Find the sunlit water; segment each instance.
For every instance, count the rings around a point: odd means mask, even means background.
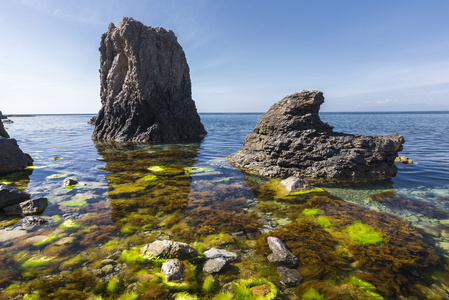
[[[110,299],[133,295],[147,300],[155,295],[161,299],[172,299],[180,290],[169,289],[151,270],[148,282],[135,279],[140,269],[149,269],[123,257],[123,253],[157,239],[171,239],[196,244],[201,248],[221,247],[237,252],[240,258],[233,266],[215,276],[216,290],[208,294],[198,286],[205,280],[205,275],[197,270],[196,285],[183,289],[205,299],[212,299],[231,282],[256,275],[275,283],[281,289],[280,298],[293,299],[302,295],[305,288],[285,288],[279,283],[275,268],[259,257],[261,250],[254,245],[261,237],[260,226],[280,228],[294,221],[298,216],[290,202],[280,201],[264,189],[265,179],[244,174],[228,165],[224,158],[241,148],[245,137],[256,125],[261,114],[200,114],[208,134],[201,144],[149,145],[125,145],[94,143],[90,137],[94,126],[86,123],[92,115],[46,115],[11,118],[15,124],[5,124],[9,134],[17,140],[22,150],[33,157],[35,168],[24,177],[0,179],[25,189],[34,197],[47,197],[50,204],[41,217],[50,218],[46,225],[26,228],[19,222],[0,231],[0,263],[11,270],[0,276],[0,286],[8,297],[37,293],[44,299],[101,297]],[[404,150],[400,153],[414,160],[416,164],[397,164],[399,170],[396,177],[387,181],[356,187],[326,188],[331,197],[358,204],[369,212],[391,212],[413,223],[428,244],[443,256],[449,250],[449,139],[446,134],[449,130],[449,113],[322,113],[321,118],[333,126],[335,131],[358,134],[385,134],[397,132],[405,137]],[[22,265],[32,257],[51,258],[50,265],[27,268]],[[40,272],[61,284],[38,285],[37,280]],[[392,190],[395,196],[377,202],[370,195]],[[60,226],[65,219],[81,223],[81,228],[65,230]],[[388,298],[395,298],[400,294],[378,285],[376,290]],[[114,277],[123,281],[116,293],[109,291],[108,284]],[[74,178],[80,183],[72,189],[63,188],[63,178]],[[38,245],[39,237],[56,236],[55,241]],[[112,270],[104,270],[101,261],[113,259]],[[168,168],[164,174],[148,170],[153,166],[162,166]],[[335,271],[331,280],[347,280],[341,271]],[[68,270],[79,270],[78,276],[62,279]],[[235,236],[228,234],[243,232],[245,243]],[[92,276],[92,284],[88,284],[79,278]],[[326,291],[324,287],[317,285],[323,294],[342,291]],[[17,222],[20,218],[7,219],[4,224]],[[445,295],[444,288],[439,286],[438,296]],[[332,212],[323,206],[323,214]],[[311,274],[305,282],[313,283]],[[143,286],[146,292],[139,290],[136,286]]]

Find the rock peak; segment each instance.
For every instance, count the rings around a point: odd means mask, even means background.
[[[191,93],[190,71],[182,48],[173,32],[164,28],[147,26],[131,18],[123,18],[116,27],[112,22],[108,27],[108,31],[102,35],[100,47],[100,75],[101,89],[100,93],[102,106],[97,118],[92,138],[97,139],[122,141],[153,142],[199,141],[206,133],[198,115]]]

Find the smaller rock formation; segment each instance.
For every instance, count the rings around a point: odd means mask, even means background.
[[[162,273],[167,281],[180,280],[184,279],[183,278],[184,267],[181,261],[177,259],[169,259],[162,265],[161,270]]]
[[[1,183],[0,184],[0,210],[1,210],[5,207],[12,206],[20,203],[30,198],[30,194],[27,193],[16,188],[12,186]]]
[[[299,285],[303,279],[302,275],[295,269],[286,268],[286,267],[281,266],[277,268],[277,270],[279,277],[280,282],[287,287],[294,287]]]
[[[28,166],[32,165],[33,159],[29,155],[22,152],[18,145],[16,139],[10,138],[4,127],[2,122],[0,122],[0,174],[6,173],[10,173],[20,171],[24,169]]]
[[[397,162],[405,164],[413,164],[414,162],[413,160],[405,156],[398,156],[395,160],[395,162]]]
[[[269,236],[267,240],[270,250],[274,253],[272,253],[266,257],[271,263],[275,263],[291,267],[297,267],[299,264],[299,260],[294,254],[290,252],[282,241],[278,238]]]
[[[48,202],[47,198],[36,198],[38,199],[33,199],[21,202],[21,203],[10,206],[5,207],[3,208],[3,212],[8,215],[30,215],[39,214],[43,212],[46,208],[48,206]]]
[[[0,113],[0,120],[7,119],[7,116],[3,115],[1,110]]]
[[[70,178],[66,178],[65,180],[64,178],[64,186],[68,187],[73,186],[79,183],[78,182],[78,181],[75,180]]]
[[[353,181],[361,179],[383,179],[395,176],[397,171],[394,161],[404,142],[404,138],[396,133],[387,135],[357,135],[334,132],[333,127],[321,121],[318,114],[321,104],[325,101],[321,91],[303,91],[288,96],[272,106],[260,119],[253,132],[246,136],[243,148],[236,153],[227,157],[228,162],[235,167],[267,177],[278,178],[286,178],[290,176],[317,181]]]
[[[35,216],[26,216],[26,217],[22,219],[22,225],[26,227],[42,225],[46,223],[47,221],[47,220],[41,217]]]
[[[143,255],[161,256],[185,258],[194,257],[198,255],[197,251],[192,247],[186,243],[176,242],[168,240],[158,240],[144,246],[140,249],[140,253]]]
[[[95,127],[92,138],[98,140],[132,141],[139,142],[160,142],[199,141],[205,136],[206,132],[201,122],[191,95],[191,85],[189,69],[184,52],[173,32],[162,28],[149,27],[131,18],[123,18],[116,27],[111,23],[106,33],[102,35],[100,49],[100,63],[101,99],[102,107],[95,122]]]

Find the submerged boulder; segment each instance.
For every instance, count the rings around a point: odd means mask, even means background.
[[[387,135],[359,135],[334,132],[333,127],[322,121],[318,115],[320,107],[324,100],[323,93],[319,91],[303,91],[288,96],[272,106],[260,119],[253,132],[246,136],[243,148],[236,153],[227,157],[228,162],[235,167],[264,176],[286,178],[290,176],[308,179],[323,180],[333,179],[337,180],[370,179],[382,179],[391,177],[396,175],[397,169],[394,162],[398,152],[402,150],[402,145],[405,141],[403,137],[395,133]]]
[[[185,243],[178,242],[167,240],[157,240],[153,242],[144,246],[140,250],[141,255],[163,256],[174,257],[187,258],[197,256],[198,252],[194,248],[189,245]]]
[[[173,32],[159,27],[149,27],[131,18],[123,18],[116,27],[111,22],[107,32],[101,37],[100,54],[100,63],[101,99],[102,107],[95,122],[95,127],[92,138],[99,140],[105,140],[147,142],[200,141],[207,134],[201,122],[191,95],[191,85],[189,69],[184,52]]]
[[[10,137],[4,128],[3,124],[4,123],[0,122],[0,174],[6,173],[10,173],[20,171],[24,169],[33,163],[33,159],[29,155],[22,152],[18,145],[16,140]]]

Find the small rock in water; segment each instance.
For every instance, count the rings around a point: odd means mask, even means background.
[[[224,258],[220,257],[216,258],[207,260],[203,267],[203,271],[210,274],[217,273],[221,271],[225,266],[227,263],[227,262]]]
[[[313,189],[312,188],[312,186],[306,181],[293,176],[290,177],[280,182],[289,192],[294,192]]]
[[[29,226],[42,225],[46,223],[47,222],[44,218],[33,216],[26,216],[26,217],[22,219],[22,225],[25,226]]]
[[[78,184],[78,181],[75,180],[70,178],[66,178],[64,181],[64,186],[72,186]]]
[[[278,238],[269,236],[267,239],[269,247],[273,253],[267,256],[268,260],[272,263],[277,263],[293,267],[298,265],[299,264],[299,260],[294,254],[289,251],[283,242],[279,239]]]
[[[181,261],[177,259],[170,259],[162,265],[161,270],[164,276],[167,281],[180,280],[183,278],[183,273],[184,269],[183,265]]]
[[[212,248],[204,252],[204,258],[207,259],[223,258],[226,262],[230,262],[236,260],[237,258],[237,254],[221,249]]]
[[[398,156],[397,158],[396,156],[395,162],[404,163],[402,164],[407,164],[414,163],[414,161],[405,156]]]
[[[158,240],[154,242],[144,246],[140,249],[140,253],[144,255],[149,255],[158,256],[163,255],[167,256],[184,258],[185,257],[193,257],[198,255],[197,251],[189,245],[185,243],[176,242],[168,240]]]
[[[297,270],[288,268],[281,266],[277,268],[277,269],[279,276],[280,282],[286,286],[287,287],[293,287],[299,285],[303,278],[302,276]]]

